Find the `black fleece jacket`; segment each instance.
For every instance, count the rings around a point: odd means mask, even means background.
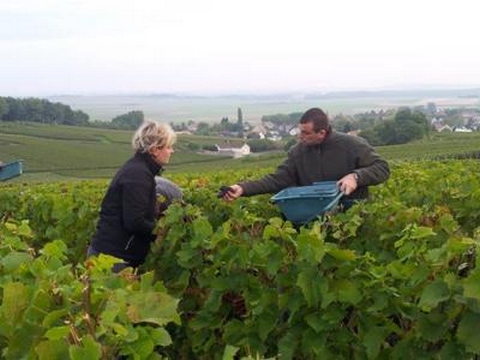
[[[155,225],[156,186],[155,175],[161,170],[161,166],[154,161],[149,154],[137,152],[134,156],[125,163],[116,174],[111,182],[101,205],[100,216],[97,224],[97,228],[91,244],[94,250],[117,257],[126,261],[133,266],[137,266],[143,263],[150,247],[151,242],[155,239],[153,232]]]
[[[287,159],[277,168],[276,172],[254,181],[248,181],[240,183],[244,191],[244,196],[249,196],[266,193],[275,193],[291,186],[306,186],[321,181],[337,181],[349,173],[356,173],[358,177],[358,188],[347,198],[352,199],[362,199],[368,197],[368,186],[382,183],[389,178],[390,172],[388,163],[378,155],[365,139],[343,133],[332,131],[322,143],[315,145],[307,145],[299,143],[290,150]]]

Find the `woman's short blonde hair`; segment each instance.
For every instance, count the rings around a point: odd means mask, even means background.
[[[136,131],[132,139],[132,146],[135,151],[145,153],[155,147],[165,148],[166,147],[171,147],[176,141],[176,134],[173,130],[170,125],[150,120],[145,120]]]

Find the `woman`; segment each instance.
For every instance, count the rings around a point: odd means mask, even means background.
[[[135,154],[118,171],[111,182],[101,205],[100,215],[97,225],[96,232],[89,247],[87,256],[96,255],[101,253],[111,255],[124,261],[115,265],[113,271],[118,272],[127,267],[137,267],[143,263],[149,250],[151,242],[156,238],[153,232],[156,223],[157,209],[157,197],[155,177],[169,161],[171,155],[174,151],[173,146],[176,140],[176,134],[169,125],[151,121],[145,121],[134,134],[132,144]]]

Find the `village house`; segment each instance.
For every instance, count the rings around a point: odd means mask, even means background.
[[[216,144],[215,145],[218,154],[220,155],[224,155],[231,156],[235,158],[239,158],[250,154],[250,147],[248,144],[244,143],[241,147],[236,147],[229,144],[220,145]]]

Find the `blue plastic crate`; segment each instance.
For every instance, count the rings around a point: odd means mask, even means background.
[[[278,205],[287,219],[295,223],[306,223],[312,220],[319,215],[332,210],[338,203],[343,194],[338,188],[335,181],[324,181],[315,183],[309,186],[293,187],[288,188],[281,191],[272,197],[271,201]]]
[[[22,174],[22,162],[20,161],[12,161],[14,162],[4,163],[0,163],[0,181],[4,181],[14,177]]]

